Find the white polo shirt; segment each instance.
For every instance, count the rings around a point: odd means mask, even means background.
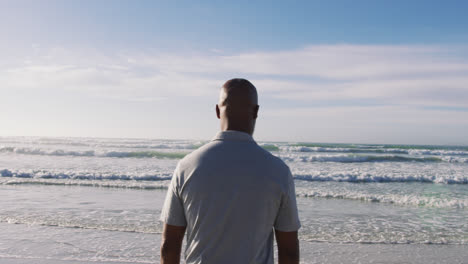
[[[221,264],[273,263],[273,249],[274,229],[287,232],[296,231],[300,228],[296,202],[294,184],[290,170],[284,162],[259,146],[248,133],[236,131],[219,132],[212,141],[188,155],[180,161],[175,170],[161,214],[161,220],[170,225],[187,227],[187,244],[185,252],[186,263]]]

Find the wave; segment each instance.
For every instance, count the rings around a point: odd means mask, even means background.
[[[317,174],[293,174],[294,179],[307,181],[328,182],[340,182],[363,183],[396,183],[400,182],[405,183],[417,182],[424,183],[451,184],[468,184],[468,176],[458,177],[460,176],[443,176],[413,175],[395,175],[391,176],[379,175],[364,174],[344,173],[338,173],[333,175],[325,174],[327,175]]]
[[[439,208],[450,208],[463,209],[468,208],[468,199],[452,198],[445,198],[420,196],[411,194],[406,195],[398,194],[372,194],[355,191],[350,191],[342,190],[336,191],[325,189],[322,190],[318,189],[312,190],[305,188],[297,188],[296,196],[308,198],[334,199],[353,200],[367,202],[384,203],[407,206],[432,207]],[[36,185],[59,186],[72,186],[85,187],[108,188],[147,190],[167,190],[170,180],[154,182],[145,181],[105,180],[75,180],[53,179],[17,179],[13,178],[6,180],[0,180],[0,185]]]
[[[400,241],[396,240],[386,241],[361,240],[353,241],[355,240],[329,240],[325,239],[309,238],[306,236],[300,236],[299,239],[304,241],[317,243],[338,244],[353,244],[376,245],[467,245],[468,243],[463,240],[462,241],[454,240],[430,241],[424,240],[426,241],[420,241],[404,240]]]
[[[280,154],[279,157],[285,161],[294,162],[331,162],[348,163],[371,162],[433,162],[431,163],[438,162],[461,163],[468,163],[468,158],[459,158],[447,156],[448,157],[418,157],[395,155],[361,155],[353,154],[331,155],[325,155],[305,156],[293,155],[289,154],[283,155]]]
[[[287,152],[315,152],[322,153],[320,152],[339,153],[362,153],[397,154],[403,154],[419,156],[424,155],[447,156],[447,155],[454,156],[468,156],[468,151],[458,150],[440,150],[418,149],[382,149],[366,148],[362,149],[358,148],[343,148],[337,147],[333,148],[325,147],[315,147],[293,146],[286,146],[281,148],[281,150]]]
[[[12,224],[21,224],[56,227],[99,230],[108,231],[112,231],[129,232],[136,233],[157,234],[162,232],[161,228],[155,220],[155,224],[151,225],[120,224],[100,223],[96,221],[86,221],[86,219],[75,219],[55,217],[40,217],[36,216],[32,217],[25,217],[11,216],[5,215],[0,217],[0,222]]]
[[[286,152],[321,152],[344,153],[386,153],[386,150],[380,149],[370,149],[366,148],[364,149],[354,148],[332,147],[322,147],[314,146],[316,147],[296,146],[285,146],[281,149]],[[390,153],[408,154],[408,150],[389,150]]]
[[[187,155],[188,153],[165,152],[148,151],[128,152],[126,152],[114,151],[110,151],[108,152],[104,152],[103,156],[102,154],[97,156],[112,157],[117,157],[121,158],[125,157],[144,158],[160,158],[177,159],[181,159]]]
[[[448,198],[444,199],[436,197],[428,197],[417,195],[386,194],[371,194],[358,192],[344,191],[335,192],[327,190],[304,190],[300,191],[298,189],[297,196],[304,197],[334,199],[354,200],[366,202],[382,203],[386,203],[399,205],[418,206],[442,208],[450,208],[463,209],[468,208],[468,199]]]
[[[163,228],[160,222],[152,220],[122,221],[115,222],[113,221],[99,221],[102,219],[94,219],[80,218],[68,215],[56,215],[52,216],[36,215],[0,215],[0,223],[17,224],[21,224],[29,226],[40,226],[68,228],[82,230],[95,230],[150,234],[161,234]],[[418,244],[441,245],[466,245],[467,243],[462,236],[440,237],[435,236],[422,238],[409,236],[396,236],[390,233],[384,236],[378,230],[369,232],[367,237],[361,236],[351,237],[345,233],[335,234],[336,230],[321,226],[319,230],[312,233],[306,232],[301,232],[299,239],[303,241],[322,243],[353,244]],[[90,262],[83,260],[82,263]],[[356,232],[356,230],[350,230],[348,231]],[[322,224],[318,223],[316,226]]]
[[[72,171],[62,172],[49,171],[45,170],[29,170],[25,171],[17,170],[2,169],[0,172],[0,177],[11,178],[23,178],[46,179],[61,179],[84,180],[116,180],[131,181],[129,180],[138,181],[161,181],[170,179],[172,177],[172,173],[145,174],[141,175],[103,173],[77,172]]]
[[[151,151],[126,151],[104,150],[96,151],[98,150],[84,150],[80,151],[74,150],[52,149],[31,148],[25,147],[4,147],[0,147],[0,153],[11,153],[29,155],[58,156],[94,157],[104,157],[127,158],[152,158],[181,159],[186,156],[190,152],[173,152]],[[278,151],[279,147],[272,145],[262,145],[260,146],[269,151]],[[156,147],[163,149],[163,148],[174,149],[167,145],[159,145]],[[178,149],[195,149],[199,146],[193,146],[191,147],[181,147]]]
[[[82,180],[71,179],[67,180],[61,179],[43,179],[31,178],[27,179],[21,178],[13,178],[5,180],[0,178],[0,185],[35,185],[58,186],[71,186],[86,187],[109,188],[127,189],[148,190],[166,190],[169,184],[169,180],[165,181],[154,182],[148,181],[141,181],[135,180],[131,181],[127,180]]]
[[[0,138],[0,144],[11,145],[26,145],[49,146],[78,147],[101,148],[125,148],[158,149],[184,149],[191,150],[196,149],[206,143],[206,141],[184,140],[153,140],[137,139],[133,140],[125,139],[111,139],[89,138],[31,138],[27,137],[23,138]]]
[[[141,223],[128,222],[112,223],[108,221],[104,223],[97,221],[86,221],[86,219],[58,217],[30,216],[0,215],[0,223],[17,224],[22,224],[30,226],[37,226],[56,227],[77,229],[94,230],[111,231],[135,233],[152,234],[161,234],[163,230],[161,225],[158,221],[154,221]],[[462,238],[454,237],[450,239],[434,237],[430,240],[410,239],[403,237],[398,238],[393,236],[385,237],[380,236],[376,233],[371,233],[375,239],[363,239],[359,237],[355,239],[349,239],[349,236],[330,235],[331,230],[325,228],[320,231],[313,234],[301,233],[299,239],[303,241],[322,243],[353,244],[380,244],[384,245],[389,244],[417,244],[440,245],[467,245],[466,241]]]
[[[83,219],[71,219],[45,217],[36,216],[32,217],[18,216],[4,216],[0,215],[0,223],[17,224],[22,224],[30,226],[42,226],[68,228],[78,229],[93,230],[111,231],[148,234],[162,234],[162,226],[156,221],[152,223],[137,224],[133,223],[103,223],[87,221],[83,221]],[[349,240],[349,237],[337,236],[330,237],[329,230],[326,229],[312,235],[305,233],[300,234],[299,239],[303,241],[322,243],[353,244],[380,244],[384,245],[389,244],[417,244],[440,245],[467,245],[466,241],[461,238],[455,237],[451,239],[443,239],[434,237],[432,240],[420,240],[406,239],[403,237],[399,239],[394,237],[385,237],[382,241],[382,236],[378,236],[374,233],[376,236],[374,240],[370,239]]]
[[[408,145],[374,144],[356,144],[334,143],[291,143],[287,146],[296,147],[305,147],[316,148],[314,147],[323,148],[337,148],[360,149],[388,149],[409,150],[443,150],[464,151],[468,151],[468,146],[442,145]]]
[[[280,151],[280,148],[277,146],[273,144],[260,144],[261,147],[268,151]]]
[[[153,174],[142,174],[136,173],[134,174],[104,173],[84,171],[60,171],[38,170],[16,170],[3,168],[5,169],[0,169],[0,179],[5,178],[40,179],[83,180],[106,181],[148,181],[153,182],[169,180],[172,176],[172,171],[161,172]],[[448,176],[439,175],[435,176],[423,175],[407,175],[402,174],[390,175],[374,175],[367,173],[359,173],[313,174],[302,174],[293,171],[293,176],[295,180],[326,182],[341,182],[364,183],[380,182],[381,183],[404,182],[415,182],[445,184],[468,184],[468,176],[446,175]]]
[[[128,158],[157,158],[176,159],[180,159],[187,155],[187,152],[171,152],[149,151],[101,151],[91,150],[77,151],[57,149],[42,149],[38,148],[16,147],[0,147],[0,153],[10,153],[32,155],[59,156],[66,156],[89,157],[105,157]]]
[[[457,150],[468,151],[468,146],[464,146],[446,145],[391,145],[387,144],[385,145],[381,145],[381,147],[389,149],[401,149],[420,150]]]
[[[93,147],[114,148],[132,148],[151,149],[183,149],[192,150],[197,149],[203,145],[202,143],[198,144],[108,144],[88,145],[89,146]]]

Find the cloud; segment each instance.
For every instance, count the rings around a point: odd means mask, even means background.
[[[72,135],[153,136],[170,138],[177,137],[207,137],[212,133],[211,120],[204,116],[213,108],[203,108],[207,97],[216,100],[219,87],[230,77],[243,77],[250,79],[259,89],[261,110],[257,134],[262,139],[337,142],[374,142],[467,144],[465,132],[468,127],[468,66],[467,47],[446,46],[316,45],[299,49],[282,51],[257,51],[228,54],[221,50],[194,54],[164,53],[135,51],[129,52],[80,51],[63,49],[46,50],[42,47],[35,47],[32,56],[1,56],[0,67],[0,97],[4,99],[0,113],[12,129],[9,134],[37,133],[39,126],[43,134],[58,135],[58,131]],[[92,127],[82,128],[82,124],[90,122],[109,129]],[[173,103],[170,99],[180,99],[181,106]],[[278,133],[278,124],[287,124]],[[84,118],[85,122],[76,122]]]
[[[205,96],[212,95],[226,79],[235,76],[244,76],[251,79],[265,97],[305,102],[329,101],[350,102],[366,101],[384,105],[398,104],[420,106],[468,107],[468,59],[465,54],[466,47],[418,45],[409,46],[375,45],[315,45],[295,50],[260,52],[247,52],[235,54],[226,54],[221,51],[196,54],[185,54],[131,53],[106,55],[95,52],[80,54],[61,49],[46,52],[23,63],[14,62],[9,65],[2,64],[0,75],[1,91],[12,91],[16,89],[42,89],[50,91],[61,90],[88,94],[92,96],[131,101],[149,101],[181,96]]]

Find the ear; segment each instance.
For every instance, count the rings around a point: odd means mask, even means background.
[[[259,105],[256,105],[254,109],[254,119],[257,119],[258,115],[259,107]]]
[[[218,105],[216,105],[216,114],[218,119],[220,119],[220,110]]]

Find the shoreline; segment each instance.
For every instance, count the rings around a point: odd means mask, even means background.
[[[468,257],[467,249],[466,245],[416,245],[412,244],[404,245],[364,245],[348,244],[344,245],[325,243],[309,243],[301,243],[301,263],[309,264],[316,263],[328,263],[332,264],[345,263],[410,263],[423,264],[439,263],[466,264]],[[58,259],[46,257],[26,257],[0,256],[0,262],[3,264],[78,264],[85,263],[108,264],[150,263],[159,263],[159,254],[158,261],[108,260],[75,259],[72,257],[69,259]],[[275,254],[275,263],[278,260]]]
[[[161,234],[147,234],[127,232],[92,230],[18,224],[0,223],[0,229],[3,233],[0,237],[0,263],[5,264],[76,264],[85,263],[108,264],[150,263],[159,263],[159,247],[161,239]],[[345,244],[322,242],[313,242],[301,241],[301,263],[307,264],[316,263],[328,263],[332,264],[345,263],[414,263],[418,264],[435,263],[468,263],[468,245],[414,244]],[[92,236],[100,242],[93,247],[80,243]],[[132,247],[141,246],[138,251],[132,251],[128,244]],[[21,234],[21,235],[13,238],[12,234]],[[61,247],[53,248],[59,242]],[[100,247],[105,250],[102,253]],[[110,250],[114,253],[105,252]]]

